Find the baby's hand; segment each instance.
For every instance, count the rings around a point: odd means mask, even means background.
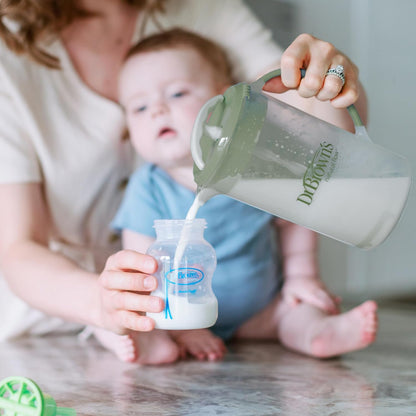
[[[331,314],[335,314],[339,313],[339,304],[341,300],[339,297],[335,296],[329,292],[323,283],[319,278],[314,278],[301,276],[297,277],[292,276],[292,277],[286,279],[282,289],[282,295],[284,300],[293,305],[303,302],[310,304]]]

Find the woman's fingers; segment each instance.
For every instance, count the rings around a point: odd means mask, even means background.
[[[322,87],[316,96],[317,99],[324,101],[330,100],[338,96],[341,91],[343,87],[343,82],[339,77],[332,75],[327,75],[324,79],[324,83]]]
[[[139,292],[150,292],[156,289],[157,285],[157,281],[155,277],[150,275],[145,274],[136,272],[108,271],[105,271],[101,276],[101,282],[102,286],[109,290],[121,290]]]
[[[300,35],[292,42],[284,52],[281,58],[281,78],[284,85],[290,89],[294,89],[299,87],[301,79],[300,69],[306,67],[307,63],[305,62],[309,47],[307,39],[304,39],[307,35]]]
[[[131,250],[121,250],[108,258],[105,269],[110,270],[135,271],[142,272],[148,274],[154,273],[157,269],[157,264],[156,260],[152,257],[148,255],[144,254]]]
[[[140,312],[150,312],[157,313],[162,311],[164,307],[164,303],[162,299],[158,297],[154,296],[139,294],[131,292],[124,291],[114,292],[112,299],[113,309]]]
[[[116,320],[118,321],[118,325],[123,328],[135,331],[139,331],[146,332],[153,330],[155,326],[154,320],[146,316],[140,315],[135,312],[125,310],[121,310],[117,312],[117,316]]]
[[[338,65],[347,64],[340,53],[332,44],[315,38],[309,35],[300,38],[305,45],[307,59],[303,61],[306,72],[305,77],[301,80],[298,91],[301,96],[307,98],[320,95],[319,93],[327,97],[333,98],[339,93],[342,88],[342,82],[339,83],[333,79],[326,83],[326,75],[328,70],[334,65]]]
[[[355,103],[358,99],[359,95],[359,88],[358,69],[355,65],[351,64],[352,65],[345,69],[345,84],[339,94],[331,100],[332,105],[337,108],[344,108],[350,105]]]
[[[308,34],[303,34],[298,36],[286,50],[281,58],[282,82],[286,87],[298,90],[299,95],[306,98],[315,97],[320,100],[325,101],[330,100],[335,107],[346,107],[355,102],[358,98],[359,85],[358,80],[358,68],[343,54],[335,48],[332,44],[316,38]],[[332,75],[327,75],[327,71],[332,68],[336,68],[339,64],[344,67],[345,85],[339,77]],[[301,79],[300,68],[306,68],[305,77]]]
[[[152,275],[157,269],[157,262],[153,257],[130,250],[122,250],[109,257],[104,270],[100,275],[99,282],[101,289],[102,315],[102,326],[121,334],[127,330],[142,331],[149,331],[153,329],[155,324],[152,318],[145,316],[146,312],[160,313],[164,307],[163,299],[148,294],[157,288],[157,279]]]

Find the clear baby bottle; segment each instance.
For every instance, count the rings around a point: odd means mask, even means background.
[[[191,220],[155,220],[154,224],[157,239],[148,249],[147,253],[155,258],[158,262],[158,269],[155,275],[158,280],[158,288],[151,294],[160,297],[165,301],[165,309],[159,313],[148,313],[147,315],[154,319],[158,329],[168,329],[172,330],[206,328],[212,326],[216,322],[218,314],[218,303],[211,286],[212,278],[216,265],[216,256],[213,247],[205,240],[203,235],[206,224],[205,219],[195,219]]]

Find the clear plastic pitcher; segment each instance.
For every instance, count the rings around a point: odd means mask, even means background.
[[[203,106],[194,125],[191,142],[191,148],[194,161],[194,177],[203,200],[221,193],[340,241],[362,248],[372,248],[384,241],[396,224],[404,208],[410,186],[410,166],[405,158],[375,144],[370,140],[354,106],[347,108],[355,124],[356,133],[352,134],[271,97],[262,91],[263,84],[273,77],[280,76],[280,69],[268,74],[252,84],[241,83],[231,87],[222,95],[214,97]]]
[[[149,248],[147,252],[158,261],[158,269],[155,275],[158,280],[158,288],[151,294],[163,298],[166,306],[161,313],[148,313],[147,315],[154,319],[158,329],[168,329],[172,330],[206,328],[215,324],[218,314],[218,303],[211,286],[212,278],[216,265],[216,256],[213,247],[205,240],[203,235],[206,224],[205,219],[196,219],[192,220],[155,220],[155,226],[157,239]]]

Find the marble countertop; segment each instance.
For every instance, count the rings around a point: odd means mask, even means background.
[[[52,396],[60,407],[73,407],[79,416],[180,415],[236,415],[240,416],[291,415],[301,416],[312,415],[350,416],[364,415],[391,416],[416,414],[416,309],[381,309],[380,320],[381,326],[378,341],[366,350],[348,354],[338,359],[316,360],[292,353],[273,343],[244,342],[230,345],[229,352],[224,361],[215,363],[199,362],[190,360],[167,366],[145,367],[120,362],[111,354],[92,342],[82,346],[74,336],[23,339],[0,345],[0,379],[15,375],[32,378],[44,391]]]

